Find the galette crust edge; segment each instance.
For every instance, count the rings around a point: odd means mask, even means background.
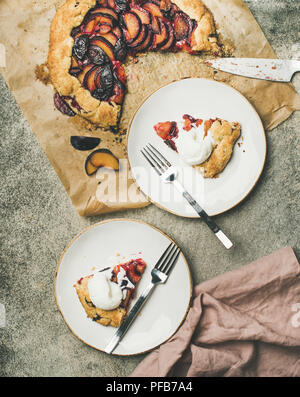
[[[77,78],[69,74],[72,52],[74,41],[71,35],[72,29],[80,25],[88,11],[96,5],[96,0],[81,0],[80,3],[76,0],[68,0],[57,12],[51,24],[50,31],[50,41],[48,57],[48,63],[51,81],[55,89],[60,95],[65,96],[75,97],[78,104],[83,109],[81,113],[75,108],[71,106],[73,111],[93,123],[105,128],[112,126],[116,126],[120,115],[121,106],[112,102],[100,101],[92,97],[89,91],[82,86]]]

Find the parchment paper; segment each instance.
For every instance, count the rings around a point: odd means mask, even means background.
[[[123,161],[117,184],[117,198],[103,202],[99,188],[99,180],[96,176],[88,177],[85,172],[84,165],[87,155],[91,152],[79,152],[70,145],[70,136],[74,135],[97,136],[101,138],[100,148],[108,148],[120,159],[126,159],[126,126],[142,100],[161,86],[178,79],[186,77],[205,77],[228,83],[246,96],[260,114],[266,129],[272,129],[289,117],[293,111],[300,108],[300,98],[290,84],[274,83],[235,76],[220,72],[215,74],[212,69],[204,65],[202,57],[185,54],[149,54],[138,57],[138,62],[129,61],[125,68],[128,78],[128,93],[125,100],[120,127],[121,134],[116,135],[110,132],[101,130],[90,130],[76,118],[68,118],[55,109],[53,103],[53,90],[50,84],[46,85],[36,78],[36,67],[46,62],[48,50],[49,28],[57,8],[63,4],[64,0],[41,1],[37,0],[0,0],[0,43],[6,47],[6,66],[0,70],[42,147],[56,171],[73,203],[80,215],[92,215],[124,209],[141,207],[149,204],[148,199],[141,194],[128,173],[128,169]],[[232,44],[235,49],[234,56],[241,57],[276,58],[276,56],[250,11],[242,0],[203,0],[214,15],[218,30],[221,34],[223,41]]]

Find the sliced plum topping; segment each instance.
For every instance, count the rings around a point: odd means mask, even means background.
[[[98,100],[112,102],[121,104],[126,90],[126,76],[123,68],[115,65],[124,62],[128,54],[134,56],[137,52],[152,51],[184,50],[190,52],[192,35],[196,22],[183,12],[170,0],[97,0],[96,6],[87,13],[82,24],[72,30],[71,35],[74,39],[73,55],[69,73],[77,78],[85,88],[89,90],[92,96]],[[172,136],[171,132],[165,140],[170,140]]]
[[[73,51],[76,58],[82,61],[85,57],[87,53],[89,46],[89,36],[87,35],[82,35],[78,37],[77,37],[74,42]]]
[[[153,43],[154,33],[146,26],[145,26],[147,29],[147,37],[143,43],[135,49],[135,50],[140,52],[145,51],[151,47]]]
[[[130,9],[129,4],[127,0],[114,0],[116,8],[117,11],[120,12],[124,12]]]
[[[112,30],[115,25],[116,22],[114,18],[110,15],[103,14],[99,13],[89,16],[89,18],[85,28],[85,32],[91,36],[95,36],[94,35],[102,32],[105,33]]]
[[[125,59],[127,55],[127,47],[123,40],[120,38],[119,38],[116,43],[114,48],[115,58],[120,61],[126,60]]]
[[[102,67],[96,68],[96,70],[92,69],[87,75],[86,80],[85,78],[87,88],[89,89],[93,97],[99,100],[106,101],[113,95],[114,91],[114,77],[113,72],[110,65],[105,65]]]
[[[146,25],[142,25],[142,29],[141,29],[140,33],[136,39],[136,40],[127,45],[130,47],[134,49],[141,46],[145,41],[147,39],[148,33],[148,29]]]
[[[101,140],[99,140],[101,139],[96,137],[76,136],[71,136],[70,138],[70,142],[73,147],[77,150],[84,151],[91,150],[98,146]]]
[[[98,7],[91,12],[91,14],[96,14],[101,13],[103,15],[109,15],[113,17],[117,22],[118,20],[118,16],[116,12],[111,8],[107,7],[103,7],[102,6]]]
[[[162,46],[160,48],[161,51],[166,51],[172,48],[174,44],[175,40],[175,37],[173,28],[170,22],[165,22],[166,25],[169,33],[169,38],[167,42]]]
[[[101,35],[106,34],[110,32],[111,32],[112,28],[112,26],[110,24],[104,23],[100,25],[97,31],[97,33]]]
[[[119,39],[120,38],[123,36],[122,33],[121,29],[117,26],[113,28],[112,33],[116,35]]]
[[[118,38],[113,32],[110,32],[102,35],[101,36],[111,43],[112,46],[115,46],[116,42],[117,42]]]
[[[159,34],[155,34],[154,39],[154,44],[153,42],[154,48],[160,49],[158,48],[162,47],[168,42],[169,38],[169,30],[166,23],[161,20],[159,20],[160,28],[160,32]]]
[[[163,11],[169,11],[171,9],[172,5],[171,0],[161,0],[160,3],[160,9]]]
[[[135,41],[139,34],[142,26],[140,18],[134,13],[130,11],[123,13],[121,21],[126,41],[128,43]]]
[[[78,79],[83,86],[84,84],[84,82],[86,74],[95,66],[92,64],[91,64],[89,65],[84,66],[82,72],[78,75]]]
[[[99,47],[104,51],[111,61],[114,61],[115,59],[114,52],[114,48],[110,42],[103,37],[99,36],[91,40],[91,45],[94,45]]]
[[[78,76],[81,71],[81,67],[80,67],[78,62],[74,56],[73,56],[71,60],[71,66],[69,72],[72,75],[76,77]]]
[[[89,53],[89,59],[91,63],[101,66],[110,62],[110,59],[107,53],[100,47],[96,45],[92,45],[90,48]]]
[[[99,87],[101,88],[98,88],[92,92],[92,96],[96,99],[100,100],[101,101],[106,101],[110,98],[111,94],[112,93],[108,92],[105,88]]]
[[[102,69],[100,77],[100,86],[108,91],[112,91],[114,84],[114,77],[112,69],[110,65],[105,65]]]
[[[83,84],[85,88],[86,88],[91,92],[92,92],[97,88],[96,83],[96,77],[99,72],[101,69],[101,67],[99,66],[93,66],[86,74],[84,78]]]
[[[78,27],[74,27],[71,32],[71,37],[75,38],[77,35],[81,33],[81,28],[79,25]]]
[[[151,24],[151,16],[150,12],[143,8],[137,5],[132,5],[131,7],[131,11],[133,11],[140,19],[142,24],[146,24],[147,25]]]
[[[160,33],[160,27],[159,18],[154,16],[152,16],[151,23],[151,25],[150,26],[153,32],[153,33],[158,34]]]
[[[116,5],[115,0],[107,0],[107,6],[115,10],[117,10],[117,9]]]
[[[193,25],[191,20],[187,15],[182,12],[176,12],[174,19],[174,25],[175,37],[177,41],[180,41],[189,38],[191,33],[192,33],[192,29]]]
[[[107,55],[103,49],[95,45],[91,45],[88,52],[88,55],[90,62],[96,65],[103,65],[110,61]]]
[[[151,2],[145,2],[147,3],[143,4],[143,8],[150,12],[150,14],[154,17],[164,18],[163,17],[163,15],[159,5],[156,4]]]
[[[54,104],[57,109],[62,113],[71,117],[74,117],[76,114],[67,103],[62,96],[61,97],[57,91],[54,95]]]
[[[109,99],[110,102],[114,102],[115,103],[120,104],[123,102],[124,96],[126,92],[126,87],[119,79],[115,79],[115,84],[113,89],[113,93],[111,97]]]

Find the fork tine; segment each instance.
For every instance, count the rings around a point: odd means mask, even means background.
[[[168,166],[155,152],[155,148],[150,146],[152,144],[148,144],[147,147],[148,150],[155,158],[161,165],[164,169],[166,171],[168,167]]]
[[[172,249],[172,250],[166,259],[163,265],[159,270],[160,270],[164,273],[166,273],[166,271],[171,263],[173,262],[174,257],[175,257],[178,250],[178,248],[175,244],[175,249]]]
[[[149,156],[152,161],[160,171],[161,173],[165,172],[165,170],[158,161],[154,158],[152,154],[147,147],[143,147],[145,148],[143,149],[145,153],[146,153],[149,159]]]
[[[170,162],[154,147],[151,143],[149,143],[149,147],[150,145],[151,147],[156,153],[168,166],[169,167],[171,167],[172,166]]]
[[[142,149],[141,151],[142,155],[143,155],[150,165],[152,166],[159,176],[161,176],[162,173],[161,172],[157,167],[148,157],[143,151]]]
[[[151,160],[155,163],[160,170],[161,172],[165,172],[167,168],[167,166],[161,161],[160,160],[156,155],[152,153],[151,148],[150,150],[147,146],[145,147],[144,148],[144,152],[147,153],[148,157],[150,156]]]
[[[172,251],[172,248],[171,247],[175,245],[174,244],[172,241],[167,248],[161,256],[157,262],[157,264],[155,266],[156,269],[159,269],[161,265],[161,262],[164,262],[165,258],[165,256],[168,256],[170,249],[171,248]]]
[[[169,275],[170,272],[177,261],[178,258],[180,254],[181,251],[178,247],[178,250],[176,250],[174,255],[170,261],[170,262],[164,271],[165,274],[168,275]]]
[[[174,244],[172,244],[171,248],[168,252],[164,259],[163,260],[159,265],[157,268],[159,271],[164,272],[164,270],[169,263],[170,259],[171,258],[173,257],[175,250],[176,252],[177,246]]]

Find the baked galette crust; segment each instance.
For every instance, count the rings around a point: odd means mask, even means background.
[[[210,130],[213,138],[216,145],[211,155],[207,161],[202,164],[194,167],[206,178],[212,178],[220,174],[224,170],[230,159],[232,155],[235,144],[241,134],[241,127],[239,123],[231,123],[227,121],[218,119],[212,125]]]

